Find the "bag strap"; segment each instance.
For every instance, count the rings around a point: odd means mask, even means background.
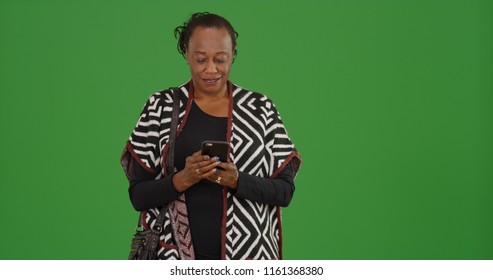
[[[171,122],[170,126],[169,145],[167,157],[166,162],[168,175],[174,174],[174,157],[175,143],[178,123],[179,113],[179,105],[180,101],[178,92],[181,89],[177,88],[172,88],[171,91],[173,95],[173,105]],[[173,92],[176,91],[177,93]]]
[[[171,176],[174,172],[174,155],[176,135],[178,123],[180,98],[178,92],[181,90],[178,88],[169,88],[173,96],[173,102],[172,117],[171,119],[168,151],[166,160],[167,170],[168,176]],[[161,210],[157,218],[155,225],[155,230],[161,231],[163,227],[164,222],[166,213],[169,205],[164,205]]]
[[[170,88],[171,93],[173,97],[173,104],[171,121],[170,128],[170,132],[168,144],[168,151],[166,160],[167,172],[168,176],[171,176],[174,172],[174,157],[175,143],[178,123],[179,117],[179,109],[180,99],[179,94],[180,88]],[[154,229],[160,232],[163,228],[165,217],[168,207],[168,205],[164,205],[161,209],[159,214],[154,225]],[[141,220],[139,215],[139,226]]]

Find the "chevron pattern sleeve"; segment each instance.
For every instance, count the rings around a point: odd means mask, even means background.
[[[269,98],[265,98],[264,106],[262,107],[263,115],[270,116],[272,121],[268,122],[266,120],[266,130],[267,134],[266,149],[269,150],[271,164],[270,165],[272,169],[270,175],[271,178],[276,178],[283,169],[289,164],[294,178],[295,178],[301,165],[301,157],[288,135],[288,134],[280,115],[273,102]]]
[[[128,178],[132,178],[131,157],[148,172],[155,175],[156,179],[160,177],[162,167],[161,163],[162,157],[162,149],[167,139],[171,120],[172,98],[163,92],[159,92],[152,95],[147,101],[141,113],[137,123],[127,142],[121,159],[121,163]],[[161,136],[166,135],[165,138]]]

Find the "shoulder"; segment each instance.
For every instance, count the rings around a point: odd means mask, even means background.
[[[270,111],[275,110],[275,106],[273,101],[265,94],[244,88],[233,83],[233,98],[237,106],[242,106],[246,105],[252,109],[261,109]]]
[[[146,104],[146,108],[153,108],[162,107],[160,108],[171,106],[172,108],[173,102],[173,94],[180,94],[180,99],[184,99],[188,98],[188,83],[186,83],[176,87],[172,87],[158,91],[152,94],[147,100]]]

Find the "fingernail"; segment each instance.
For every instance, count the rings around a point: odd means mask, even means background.
[[[212,172],[216,172],[217,170],[215,167],[212,171]]]
[[[217,161],[216,164],[220,164],[221,162],[222,161]]]
[[[207,160],[209,159],[209,156],[205,155],[207,156],[204,156],[204,159]]]

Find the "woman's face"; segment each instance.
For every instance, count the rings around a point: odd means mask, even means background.
[[[222,28],[218,29],[213,27],[196,27],[189,40],[188,48],[186,54],[187,61],[190,66],[194,90],[206,94],[220,94],[226,90],[226,83],[228,80],[233,58],[233,53],[231,37],[226,29]]]

